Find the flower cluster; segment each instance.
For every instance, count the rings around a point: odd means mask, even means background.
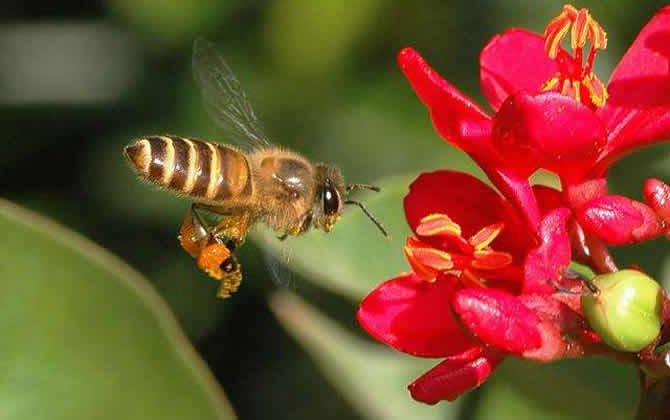
[[[437,357],[446,359],[408,386],[413,398],[426,403],[451,400],[480,385],[507,355],[543,362],[589,354],[613,352],[584,318],[579,296],[584,284],[571,276],[568,268],[574,260],[600,274],[618,270],[606,246],[637,243],[664,235],[670,238],[670,187],[658,179],[649,179],[643,187],[644,202],[608,193],[606,177],[610,165],[634,150],[670,137],[670,6],[663,9],[644,27],[605,86],[592,71],[595,55],[607,46],[607,34],[586,10],[566,5],[561,14],[550,22],[543,36],[515,28],[493,38],[480,54],[481,87],[495,113],[490,115],[441,77],[410,47],[398,54],[399,65],[421,101],[428,107],[434,126],[443,138],[466,152],[482,168],[497,191],[468,174],[445,170],[422,174],[412,184],[404,202],[406,217],[414,235],[406,240],[404,251],[413,272],[383,282],[362,301],[357,315],[360,324],[371,336],[396,349],[419,357]],[[554,172],[561,180],[561,190],[531,184],[528,177],[540,168]],[[567,36],[572,53],[560,46]]]

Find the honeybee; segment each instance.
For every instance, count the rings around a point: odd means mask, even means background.
[[[347,198],[354,189],[367,189],[379,192],[379,188],[366,184],[346,184],[339,169],[328,164],[313,163],[298,153],[273,145],[265,135],[257,117],[238,81],[218,50],[211,42],[200,39],[194,42],[192,63],[195,78],[210,118],[225,130],[238,144],[223,144],[170,135],[150,136],[135,140],[124,149],[125,155],[139,176],[157,185],[194,200],[180,228],[179,240],[182,247],[197,260],[198,267],[221,282],[216,296],[226,298],[238,289],[242,279],[241,268],[233,252],[244,242],[248,232],[257,222],[263,222],[280,235],[279,240],[301,235],[313,228],[330,232],[340,216],[344,205],[357,205],[387,238],[388,233],[362,203]],[[210,226],[202,214],[204,210],[220,217],[217,224]]]

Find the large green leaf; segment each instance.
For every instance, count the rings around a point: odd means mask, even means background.
[[[118,419],[229,419],[235,418],[221,390],[180,329],[167,307],[143,278],[121,261],[78,235],[0,199],[0,256],[0,280],[3,292],[0,298],[0,418],[25,420]]]
[[[586,420],[597,418],[625,420],[633,417],[637,396],[637,379],[634,367],[618,364],[607,358],[594,358],[547,364],[537,364],[510,358],[503,363],[484,384],[482,388],[460,398],[457,404],[443,402],[431,408],[413,401],[405,388],[408,382],[437,363],[433,360],[418,359],[358,339],[289,292],[283,291],[272,297],[271,306],[281,323],[306,349],[323,371],[325,375],[360,412],[369,418],[392,419],[423,418],[455,419],[461,411],[475,419],[517,419]],[[474,397],[468,404],[461,405],[462,400]]]
[[[445,403],[438,406],[428,406],[411,400],[406,384],[438,362],[434,360],[421,359],[394,352],[380,345],[372,344],[355,337],[334,322],[326,318],[291,292],[283,291],[275,294],[271,300],[271,307],[284,327],[303,345],[327,377],[361,414],[367,418],[390,420],[425,419],[446,420],[458,418],[461,403],[451,404]]]
[[[487,382],[483,389],[485,397],[480,400],[475,418],[483,420],[493,418],[497,420],[516,419],[581,420],[597,419],[622,420],[633,419],[638,395],[638,380],[634,366],[618,364],[608,358],[588,358],[590,359],[568,360],[546,365],[536,364],[513,359],[506,360]]]

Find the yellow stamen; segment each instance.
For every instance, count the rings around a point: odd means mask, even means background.
[[[558,85],[559,81],[559,77],[555,76],[545,82],[541,89],[542,92],[550,91],[552,90]]]
[[[464,279],[463,279],[469,286],[482,288],[486,287],[485,280],[478,276],[473,272],[469,270],[464,270],[462,274],[463,274]]]
[[[545,49],[549,57],[553,59],[557,57],[561,42],[567,33],[570,29],[570,23],[565,23],[558,31],[545,38]]]
[[[477,250],[481,250],[485,248],[500,234],[504,227],[503,223],[492,224],[481,229],[470,238],[468,242]]]
[[[507,266],[512,263],[513,259],[509,253],[503,252],[482,250],[484,251],[475,251],[474,255],[476,259],[472,261],[472,267],[477,269],[486,270],[494,270],[506,267]]]
[[[580,85],[580,81],[573,80],[572,82],[574,93],[574,95],[576,102],[580,102],[581,103]]]
[[[545,51],[550,58],[556,60],[561,49],[561,43],[570,31],[570,46],[575,51],[572,57],[573,64],[567,65],[562,61],[558,63],[559,73],[544,83],[541,88],[541,92],[554,91],[573,98],[578,102],[584,103],[593,109],[604,106],[607,99],[607,93],[604,86],[592,73],[593,61],[597,51],[607,48],[607,35],[601,26],[591,15],[586,8],[578,9],[571,5],[566,4],[559,15],[550,21],[544,31]],[[586,42],[590,42],[590,48],[584,63]]]
[[[571,48],[576,50],[578,48],[582,48],[586,43],[588,35],[590,31],[590,23],[592,19],[590,15],[586,9],[580,9],[577,14],[574,20],[572,25],[571,36]]]
[[[582,83],[589,93],[589,97],[594,104],[600,107],[604,106],[608,97],[608,93],[605,87],[599,79],[592,73],[583,78]]]
[[[415,248],[413,251],[412,256],[417,260],[421,262],[422,264],[439,271],[448,270],[453,268],[454,264],[449,253],[432,248]]]
[[[420,223],[416,228],[416,234],[423,236],[433,236],[444,235],[460,237],[462,233],[461,226],[454,222],[445,214],[434,213],[426,216],[421,219]]]

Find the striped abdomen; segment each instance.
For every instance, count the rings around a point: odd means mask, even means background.
[[[125,148],[125,154],[140,175],[159,185],[190,196],[207,201],[218,201],[251,196],[252,186],[249,167],[246,157],[240,152],[230,147],[202,141],[172,136],[155,136],[140,139]]]

